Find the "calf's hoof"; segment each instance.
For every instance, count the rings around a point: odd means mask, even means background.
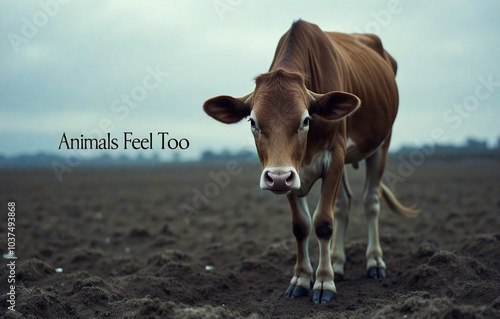
[[[333,301],[336,297],[336,292],[330,290],[326,290],[317,289],[313,290],[313,296],[312,300],[315,305],[329,303],[327,302]]]
[[[285,293],[285,297],[291,298],[293,299],[301,297],[304,297],[309,295],[309,289],[306,288],[301,286],[290,284]]]
[[[367,277],[370,279],[382,279],[387,277],[387,273],[385,268],[379,267],[372,267],[367,270]]]

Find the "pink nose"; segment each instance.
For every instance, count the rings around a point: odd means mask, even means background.
[[[295,175],[292,171],[284,172],[280,172],[276,174],[269,171],[265,173],[265,182],[271,191],[286,191],[290,190],[290,188],[294,183],[295,179]]]

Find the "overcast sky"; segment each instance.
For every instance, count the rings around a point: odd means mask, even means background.
[[[395,7],[388,1],[253,1],[248,0],[162,1],[70,1],[65,5],[53,0],[35,1],[0,1],[0,153],[8,156],[45,152],[65,155],[58,148],[63,131],[70,137],[78,137],[83,133],[95,132],[103,124],[112,126],[111,135],[119,138],[122,145],[123,131],[131,131],[139,137],[149,132],[168,131],[171,137],[190,139],[190,148],[181,155],[186,158],[197,156],[205,149],[254,149],[248,122],[233,125],[224,125],[209,118],[200,108],[206,99],[219,95],[243,96],[253,90],[253,78],[269,69],[278,40],[298,17],[316,24],[326,31],[375,33],[381,37],[386,50],[394,56],[399,66],[397,79],[400,93],[400,107],[394,130],[391,147],[394,151],[405,144],[417,144],[431,141],[433,130],[442,129],[446,135],[442,142],[463,143],[467,136],[488,140],[490,145],[495,144],[499,136],[500,68],[500,1],[402,1]],[[148,151],[127,153],[149,156],[156,152],[163,158],[171,158],[172,151]],[[455,106],[469,103],[469,110],[454,111]],[[125,102],[122,97],[135,95],[140,101]],[[45,3],[53,3],[44,9],[40,6]],[[482,82],[495,82],[487,87]],[[121,154],[121,149],[109,154]],[[149,76],[153,69],[156,77]]]

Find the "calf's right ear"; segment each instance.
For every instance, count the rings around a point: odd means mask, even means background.
[[[236,98],[229,96],[221,96],[215,97],[206,101],[203,106],[204,111],[210,116],[215,119],[223,123],[229,124],[236,123],[246,117],[250,115],[251,111],[251,105],[252,93],[241,98]]]

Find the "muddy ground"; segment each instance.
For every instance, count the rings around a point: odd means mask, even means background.
[[[0,200],[1,208],[0,251],[6,253],[6,223],[7,200],[17,200],[16,248],[17,252],[17,278],[16,312],[7,311],[7,266],[0,267],[0,316],[7,318],[231,318],[235,317],[272,318],[500,318],[500,164],[493,160],[464,160],[442,161],[429,159],[397,187],[396,195],[404,204],[417,204],[422,213],[415,219],[407,219],[390,212],[384,203],[381,215],[381,240],[389,277],[384,280],[367,280],[365,274],[366,227],[362,209],[363,166],[357,172],[350,169],[350,180],[355,195],[348,232],[346,280],[337,284],[338,298],[330,304],[314,306],[309,298],[290,300],[283,297],[292,274],[295,255],[295,244],[290,221],[291,217],[286,199],[258,190],[260,167],[245,162],[242,173],[232,176],[228,187],[221,188],[205,209],[181,215],[178,208],[182,203],[193,207],[194,187],[204,193],[204,187],[212,182],[209,172],[225,170],[223,163],[206,165],[182,165],[153,168],[93,169],[78,168],[60,184],[51,170],[0,171]],[[315,239],[310,242],[313,264],[317,264],[317,247]],[[318,186],[308,200],[312,211],[316,202]],[[393,174],[397,172],[397,161],[388,167]]]

